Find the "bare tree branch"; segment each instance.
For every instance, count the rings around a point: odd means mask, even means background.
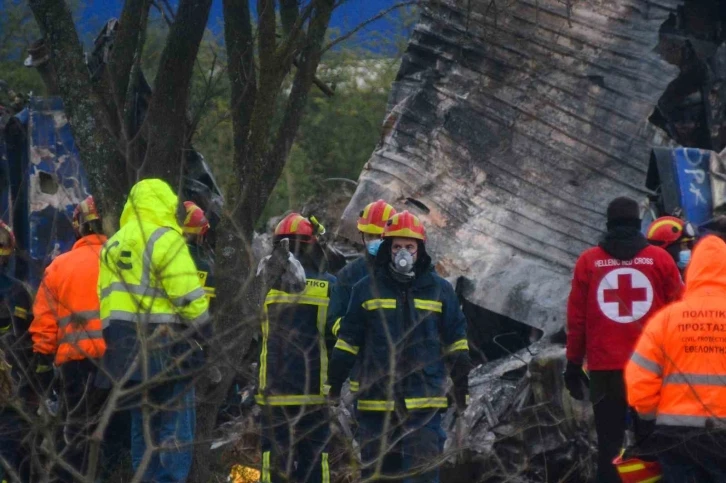
[[[302,52],[297,70],[282,122],[278,130],[273,146],[270,162],[266,163],[265,175],[272,177],[276,181],[292,146],[307,100],[309,91],[314,81],[316,71],[323,53],[322,46],[334,6],[334,0],[317,0],[315,4],[315,12],[310,22],[307,37],[306,45]],[[274,183],[269,186],[270,191],[274,187]]]
[[[338,37],[325,46],[322,51],[324,53],[341,43],[347,40],[363,29],[367,26],[385,17],[395,10],[415,5],[421,5],[421,0],[411,0],[397,3],[373,16],[357,26],[347,33]]]

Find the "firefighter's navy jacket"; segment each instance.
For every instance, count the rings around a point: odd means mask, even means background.
[[[353,286],[367,276],[371,275],[375,269],[375,259],[367,254],[365,254],[347,265],[336,274],[337,282],[334,287],[331,294],[330,305],[328,311],[328,320],[332,325],[332,329],[333,335],[337,337],[343,317],[348,307],[352,293]],[[359,388],[358,376],[359,368],[357,363],[350,374],[350,390],[355,393]]]
[[[262,339],[259,369],[259,392],[256,398],[258,404],[278,406],[324,404],[328,364],[328,352],[326,344],[332,337],[332,324],[327,323],[327,314],[331,290],[336,281],[335,277],[327,273],[320,273],[305,269],[306,288],[301,294],[292,294],[273,289],[267,293],[264,303],[262,321]]]
[[[411,410],[447,407],[445,357],[455,364],[459,356],[469,362],[466,334],[466,321],[452,286],[433,271],[430,261],[409,285],[400,284],[393,279],[387,266],[378,266],[374,276],[366,277],[354,286],[350,303],[342,322],[331,360],[330,385],[338,390],[358,356],[361,362],[357,408],[361,411],[391,411],[397,403]],[[395,368],[391,367],[391,359],[395,360]]]

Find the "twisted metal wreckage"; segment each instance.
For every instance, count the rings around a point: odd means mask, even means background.
[[[479,365],[470,376],[472,404],[459,422],[450,411],[444,421],[449,437],[446,448],[461,444],[464,456],[448,460],[444,481],[585,481],[591,474],[592,436],[589,405],[570,400],[563,388],[565,304],[575,258],[602,235],[606,203],[615,196],[628,195],[643,200],[644,224],[659,215],[684,213],[695,224],[722,210],[726,196],[726,170],[722,151],[726,145],[726,34],[724,13],[716,0],[627,0],[618,2],[537,0],[518,0],[505,6],[491,0],[432,0],[423,7],[391,94],[380,142],[360,176],[358,188],[343,215],[340,236],[354,242],[358,239],[353,221],[364,203],[382,197],[414,212],[426,222],[438,272],[454,283],[468,318],[470,347]],[[73,241],[69,222],[72,206],[86,195],[87,184],[58,99],[34,99],[26,111],[12,118],[5,129],[7,148],[1,153],[0,210],[13,214],[20,244],[28,250],[33,266],[18,269],[37,282],[39,270],[55,251],[67,249]],[[197,157],[187,178],[187,191],[205,207],[220,205],[219,191],[201,157]],[[108,23],[88,64],[92,71],[102,66],[116,23]],[[140,92],[139,121],[143,116],[144,92]]]
[[[463,459],[451,460],[442,478],[451,481],[585,481],[593,474],[590,460],[594,435],[588,433],[589,405],[570,400],[563,388],[565,307],[574,263],[581,252],[597,242],[605,227],[604,211],[610,199],[624,194],[643,201],[645,227],[657,215],[683,213],[690,221],[701,224],[724,206],[724,155],[718,155],[726,146],[726,16],[716,0],[628,0],[619,2],[535,0],[518,0],[507,5],[487,0],[435,0],[424,6],[389,99],[389,109],[380,143],[363,170],[356,191],[343,216],[342,234],[355,241],[354,215],[368,202],[382,197],[423,217],[438,271],[455,285],[468,317],[470,348],[480,364],[469,377],[473,402],[458,425],[452,413],[447,414],[448,449],[458,441],[466,448]]]

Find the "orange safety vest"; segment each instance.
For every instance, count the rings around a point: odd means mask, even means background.
[[[705,427],[709,420],[719,425],[718,421],[726,417],[726,243],[718,237],[708,235],[696,245],[691,262],[686,272],[686,287],[682,300],[668,306],[649,321],[625,370],[628,401],[644,419],[656,419],[656,425],[667,426]]]
[[[55,356],[55,364],[60,365],[66,362],[88,358],[98,359],[104,355],[106,349],[99,312],[99,300],[97,290],[100,262],[100,251],[107,238],[99,235],[89,235],[78,240],[70,251],[59,256],[47,267],[33,306],[33,320],[29,329],[32,336],[34,352]]]

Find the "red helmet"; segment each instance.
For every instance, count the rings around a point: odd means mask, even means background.
[[[369,234],[378,235],[382,234],[387,222],[392,216],[396,214],[396,210],[392,206],[381,199],[368,204],[360,213],[360,217],[357,224],[357,228],[361,232]]]
[[[205,215],[204,211],[197,205],[190,201],[185,201],[184,205],[186,212],[185,219],[182,228],[184,234],[205,235],[210,228],[209,222]]]
[[[403,211],[392,216],[386,225],[382,236],[386,238],[401,237],[417,239],[426,242],[426,230],[419,218],[407,211]]]
[[[695,236],[695,229],[691,224],[679,218],[671,216],[665,216],[657,219],[652,222],[647,231],[647,237],[648,241],[663,248],[666,248],[676,242],[681,241],[691,241]]]
[[[291,213],[283,218],[278,224],[275,230],[274,234],[276,238],[282,238],[290,236],[294,236],[299,237],[300,241],[307,242],[312,242],[314,237],[315,230],[310,220],[297,213]]]
[[[93,197],[89,195],[75,207],[72,222],[73,227],[78,234],[82,225],[88,222],[101,219],[95,204]]]
[[[9,256],[13,253],[15,246],[16,241],[12,228],[2,221],[0,221],[0,256]]]

